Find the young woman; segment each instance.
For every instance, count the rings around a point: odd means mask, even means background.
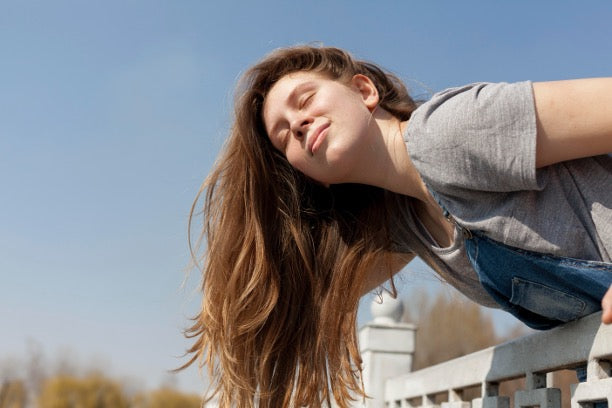
[[[359,297],[389,278],[417,255],[462,293],[483,305],[504,308],[532,327],[546,329],[604,308],[603,321],[612,323],[612,183],[612,83],[612,79],[591,79],[544,83],[474,84],[441,92],[419,106],[395,76],[335,48],[303,46],[277,50],[245,73],[237,94],[233,127],[223,152],[203,187],[203,307],[188,335],[197,339],[190,352],[208,366],[213,388],[223,406],[320,406],[334,399],[342,407],[361,393],[360,363],[355,326]]]

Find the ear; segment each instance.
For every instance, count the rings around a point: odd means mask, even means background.
[[[358,91],[362,98],[365,104],[371,112],[375,109],[379,102],[379,96],[378,91],[370,78],[362,74],[357,74],[352,77],[351,81],[351,85]]]

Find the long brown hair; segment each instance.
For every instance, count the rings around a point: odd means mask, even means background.
[[[393,250],[389,232],[390,215],[402,202],[402,198],[376,187],[349,184],[324,187],[294,169],[268,139],[262,117],[262,107],[268,91],[283,76],[296,71],[314,71],[340,81],[346,81],[356,74],[366,75],[373,81],[380,95],[380,106],[402,121],[408,120],[416,105],[399,79],[371,63],[356,60],[343,50],[326,47],[299,46],[274,51],[245,73],[237,89],[234,120],[228,140],[211,173],[203,184],[191,210],[190,230],[203,195],[201,249],[190,246],[203,274],[203,298],[201,310],[186,336],[197,339],[189,351],[194,354],[186,366],[197,360],[208,368],[211,387],[208,397],[217,396],[221,407],[320,406],[334,399],[339,406],[347,406],[350,400],[364,395],[360,378],[361,364],[356,336],[356,312],[367,274],[375,268],[388,268],[389,255]]]

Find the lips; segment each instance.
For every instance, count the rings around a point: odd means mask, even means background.
[[[314,155],[321,145],[324,140],[327,133],[326,131],[331,124],[327,123],[318,127],[313,134],[309,139],[307,148],[310,153]]]

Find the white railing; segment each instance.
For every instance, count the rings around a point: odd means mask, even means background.
[[[440,408],[509,408],[509,397],[499,395],[499,383],[522,377],[526,379],[525,389],[514,393],[515,408],[539,406],[543,408],[561,408],[561,390],[552,387],[552,376],[548,374],[561,369],[587,367],[587,382],[571,385],[571,408],[590,407],[594,401],[607,401],[612,408],[612,325],[600,324],[601,312],[548,331],[536,333],[443,363],[410,373],[414,343],[414,326],[398,323],[396,317],[401,311],[401,302],[384,299],[388,306],[377,305],[372,308],[376,317],[373,322],[363,327],[360,332],[360,346],[364,362],[364,380],[366,391],[372,398],[367,400],[364,405],[369,408],[380,407],[394,408],[415,407],[435,407],[436,397],[446,394]],[[464,389],[479,387],[481,397],[466,402],[462,397]]]

